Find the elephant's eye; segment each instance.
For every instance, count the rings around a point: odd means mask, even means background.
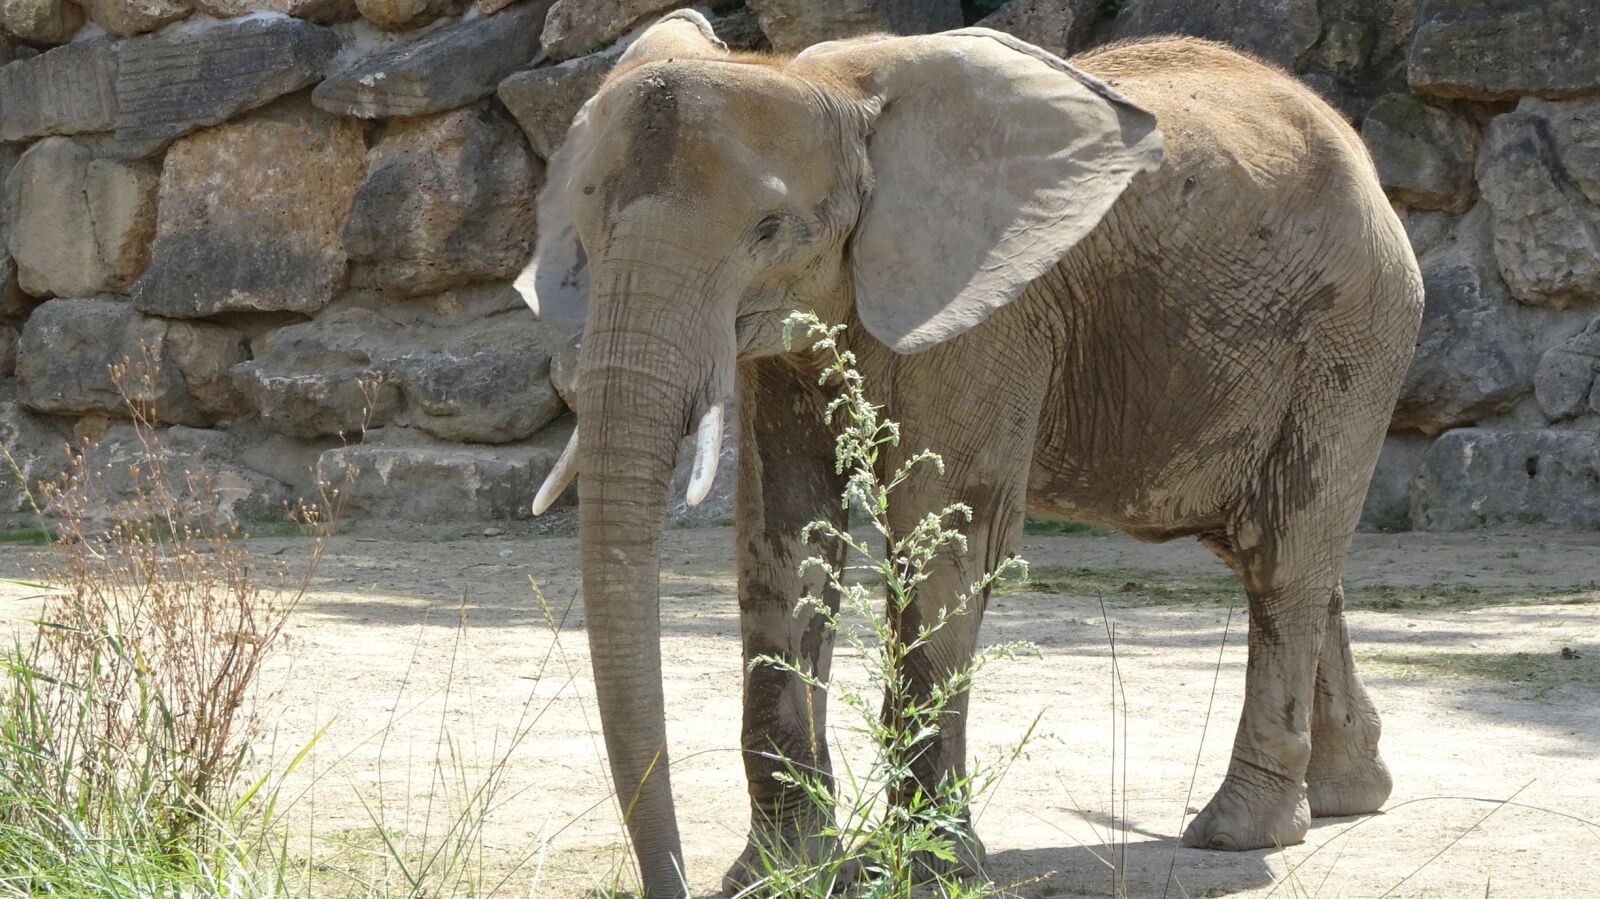
[[[769,241],[777,235],[782,226],[782,219],[776,215],[768,215],[755,228],[755,240],[759,243]]]

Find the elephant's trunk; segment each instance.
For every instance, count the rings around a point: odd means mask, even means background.
[[[691,425],[709,411],[705,359],[685,358],[682,335],[694,331],[662,332],[670,318],[618,313],[633,298],[608,296],[598,291],[579,370],[576,468],[579,481],[581,563],[585,607],[598,702],[613,781],[640,866],[646,897],[682,896],[682,856],[670,785],[661,668],[658,578],[662,536],[670,483],[680,441]],[[639,321],[651,323],[657,330],[641,330]]]

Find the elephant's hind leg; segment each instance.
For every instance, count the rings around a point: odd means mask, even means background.
[[[1335,589],[1328,613],[1328,625],[1319,662],[1312,726],[1312,751],[1306,774],[1311,814],[1315,817],[1355,815],[1377,811],[1389,795],[1393,782],[1377,748],[1382,727],[1377,711],[1356,672],[1343,613],[1344,599],[1342,586]]]
[[[1298,390],[1251,499],[1242,505],[1226,536],[1205,541],[1243,578],[1250,611],[1245,703],[1228,772],[1217,794],[1183,834],[1187,846],[1233,850],[1267,848],[1301,842],[1313,812],[1305,785],[1319,725],[1327,742],[1339,740],[1326,726],[1352,702],[1372,710],[1349,666],[1342,612],[1333,602],[1341,596],[1340,575],[1385,422],[1365,411],[1361,392],[1328,390],[1337,378],[1312,372],[1303,375],[1311,384]],[[1320,684],[1327,684],[1339,702],[1318,701]],[[1375,726],[1370,735],[1347,729],[1349,737],[1377,739]]]
[[[1276,571],[1250,559],[1259,552],[1235,550],[1225,556],[1245,580],[1250,612],[1245,702],[1227,774],[1216,794],[1184,832],[1182,841],[1185,846],[1233,851],[1292,845],[1302,841],[1310,823],[1311,814],[1303,781],[1312,750],[1311,724],[1318,651],[1325,637],[1327,597],[1331,594],[1331,571]]]

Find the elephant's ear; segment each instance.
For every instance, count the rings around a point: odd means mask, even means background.
[[[575,172],[591,150],[600,130],[595,123],[597,94],[579,109],[561,145],[548,162],[546,182],[537,199],[537,241],[533,258],[513,284],[540,319],[581,323],[586,315],[589,283],[587,256],[570,211],[566,193]],[[642,33],[624,52],[615,66],[615,72],[653,61],[677,58],[719,58],[729,53],[704,16],[693,10],[679,10],[668,14]]]
[[[826,68],[861,87],[870,107],[880,108],[866,142],[872,184],[851,244],[853,278],[859,317],[873,335],[901,353],[917,352],[961,334],[1013,299],[1097,225],[1138,172],[1156,169],[1162,161],[1162,139],[1155,118],[1103,83],[1044,51],[1000,32],[971,28],[936,35],[841,42],[808,50],[796,63]]]

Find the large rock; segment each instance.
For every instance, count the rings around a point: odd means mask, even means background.
[[[1519,304],[1510,296],[1493,262],[1488,208],[1482,202],[1458,222],[1456,230],[1421,259],[1426,294],[1424,315],[1415,355],[1406,376],[1393,421],[1394,428],[1415,428],[1431,434],[1507,409],[1519,399],[1531,394],[1534,364],[1553,330],[1563,326],[1558,313]]]
[[[226,432],[180,426],[157,430],[116,423],[85,447],[81,471],[96,473],[91,479],[81,478],[45,511],[91,525],[124,522],[163,521],[176,511],[179,521],[214,522],[221,524],[254,520],[285,520],[290,493],[283,483],[238,464],[240,449],[235,439]]]
[[[467,7],[467,0],[354,0],[362,18],[385,31],[405,31],[425,25],[442,17],[458,15]]]
[[[323,454],[318,463],[318,479],[339,488],[347,501],[346,512],[366,517],[430,523],[530,518],[532,497],[558,457],[565,434],[541,435],[541,440],[511,448],[477,449],[432,445],[386,445],[379,433],[376,442],[333,449]]]
[[[4,201],[5,184],[20,155],[12,145],[0,144],[0,318],[24,317],[31,309],[31,298],[21,291],[17,278],[16,266],[10,255],[9,242],[9,230],[11,226],[11,213],[8,203]]]
[[[1096,0],[1011,0],[978,22],[978,26],[990,28],[1010,34],[1061,57],[1066,57],[1077,47],[1077,34],[1095,14]]]
[[[1559,98],[1600,91],[1600,8],[1591,0],[1434,0],[1423,6],[1409,57],[1408,79],[1412,89],[1437,96],[1491,100],[1508,99],[1525,94]]]
[[[556,0],[546,18],[542,41],[545,52],[554,60],[566,60],[592,53],[617,39],[636,25],[675,9],[691,5],[694,0]]]
[[[1470,121],[1402,92],[1383,96],[1373,105],[1362,125],[1361,134],[1373,158],[1381,181],[1391,196],[1413,206],[1459,212],[1469,210],[1476,196],[1472,173],[1478,133]]]
[[[905,34],[931,33],[961,27],[963,20],[960,0],[750,0],[749,6],[754,9],[775,50],[785,53],[795,52],[822,41],[851,37],[874,32]]]
[[[539,36],[550,0],[526,0],[500,13],[447,25],[411,42],[374,54],[320,83],[313,93],[313,102],[330,112],[367,118],[421,115],[460,107],[491,95],[502,80],[528,63],[537,53]]]
[[[1524,98],[1516,111],[1539,117],[1542,126],[1553,143],[1565,173],[1591,203],[1600,206],[1600,99],[1581,101],[1548,101],[1535,98]]]
[[[93,414],[128,415],[130,400],[147,406],[154,420],[193,425],[208,424],[239,409],[237,396],[227,382],[226,371],[245,357],[242,334],[231,329],[148,318],[135,312],[125,301],[106,298],[53,300],[40,306],[26,322],[18,347],[17,371],[23,403],[33,410],[61,414]],[[126,366],[120,385],[112,368]]]
[[[585,101],[596,92],[626,48],[618,47],[553,66],[536,68],[510,76],[499,87],[497,96],[518,121],[535,153],[547,161],[560,145],[574,117]]]
[[[1600,212],[1566,174],[1548,138],[1550,126],[1539,110],[1519,108],[1516,112],[1496,117],[1489,125],[1477,171],[1480,189],[1494,212],[1494,246],[1500,269],[1515,296],[1524,302],[1559,307],[1600,298]]]
[[[1600,435],[1592,430],[1556,430],[1494,431],[1468,427],[1446,433],[1434,443],[1412,488],[1412,522],[1417,529],[1437,531],[1462,530],[1500,523],[1535,523],[1588,528],[1600,527]]]
[[[68,0],[0,0],[0,29],[26,42],[41,45],[65,44],[83,25],[83,15],[80,8]]]
[[[174,317],[195,317],[242,310],[309,312],[325,306],[346,277],[346,255],[340,235],[364,173],[365,149],[359,125],[295,100],[276,104],[249,117],[181,139],[169,150],[162,168],[158,223],[151,266],[134,288],[134,303],[143,311]]]
[[[69,424],[59,417],[36,414],[27,409],[18,398],[19,387],[15,379],[0,380],[0,446],[4,446],[10,461],[0,467],[0,513],[32,512],[44,499],[40,487],[41,482],[53,482],[71,466],[67,448],[71,437]]]
[[[327,314],[317,321],[289,326],[273,331],[257,346],[254,358],[233,368],[235,385],[249,397],[263,423],[277,433],[301,439],[330,436],[355,438],[367,429],[384,427],[401,407],[400,387],[389,379],[373,353],[384,332],[396,328],[392,321],[370,310],[362,309]]]
[[[1360,528],[1367,531],[1393,532],[1410,530],[1410,511],[1409,488],[1415,476],[1420,469],[1432,441],[1427,436],[1415,431],[1395,431],[1386,436],[1365,500],[1360,520]]]
[[[1316,43],[1321,32],[1318,0],[1221,0],[1199,3],[1188,0],[1130,0],[1113,21],[1112,32],[1118,40],[1169,34],[1181,34],[1223,41],[1289,68],[1293,67]]]
[[[259,407],[261,420],[276,432],[295,437],[353,436],[365,429],[404,425],[445,440],[502,444],[527,438],[561,414],[565,407],[549,383],[549,357],[541,326],[526,309],[500,304],[516,296],[502,285],[442,295],[430,308],[384,300],[356,303],[355,295],[311,322],[280,328],[262,341],[255,358],[234,368],[235,381]]]
[[[14,375],[16,367],[17,347],[20,336],[21,327],[20,323],[12,321],[2,321],[0,325],[0,378],[8,378]]]
[[[155,229],[158,175],[152,166],[99,157],[91,145],[72,138],[54,137],[37,142],[24,153],[6,180],[6,204],[11,225],[6,230],[21,289],[36,296],[82,296],[127,290],[148,264],[150,241]]]
[[[193,10],[188,4],[179,0],[80,0],[90,20],[112,34],[127,37],[158,29],[165,25],[189,16]]]
[[[323,24],[348,22],[358,17],[355,0],[189,0],[197,11],[219,18],[233,18],[256,13],[278,13]]]
[[[550,383],[548,358],[529,351],[525,327],[523,335],[514,330],[489,330],[438,349],[412,353],[394,360],[389,366],[408,399],[411,424],[440,439],[465,442],[502,443],[528,438],[567,410]]]
[[[116,86],[118,59],[116,43],[106,39],[91,39],[60,47],[39,55],[0,66],[0,141],[28,140],[42,136],[107,131],[113,127],[117,113]]]
[[[486,104],[442,115],[394,122],[368,155],[368,177],[355,199],[342,239],[353,263],[352,284],[406,296],[435,293],[454,285],[480,281],[513,279],[531,256],[535,232],[535,195],[543,173],[513,121],[494,107]]]
[[[1534,380],[1535,395],[1542,411],[1553,422],[1589,413],[1600,413],[1600,317],[1596,317],[1582,332],[1549,349],[1541,356]]]
[[[117,98],[116,137],[134,152],[153,151],[175,138],[227,120],[320,80],[340,46],[337,37],[328,29],[286,16],[266,14],[222,22],[200,19],[122,42],[116,86]]]

